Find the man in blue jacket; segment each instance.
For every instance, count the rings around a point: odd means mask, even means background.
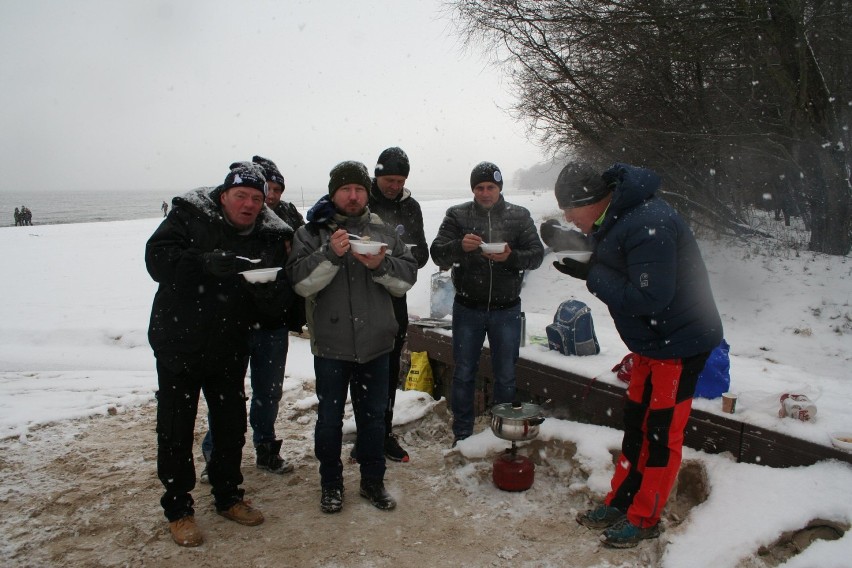
[[[635,357],[625,400],[623,449],[611,483],[612,488],[601,505],[577,516],[578,522],[590,528],[606,529],[601,538],[605,545],[620,548],[634,547],[643,539],[655,538],[660,535],[659,520],[680,467],[684,432],[690,413],[697,380],[710,353],[722,340],[722,323],[711,292],[708,275],[695,238],[688,226],[672,207],[655,195],[661,180],[652,170],[617,163],[601,175],[587,164],[571,163],[562,170],[555,185],[556,198],[565,218],[589,237],[595,254],[588,264],[567,258],[553,265],[563,273],[586,281],[588,290],[607,305],[620,336]]]

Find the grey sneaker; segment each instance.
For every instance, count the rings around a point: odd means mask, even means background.
[[[616,508],[605,505],[601,505],[597,507],[586,511],[577,515],[576,519],[578,523],[589,528],[596,529],[604,529],[612,526],[621,520],[625,518],[625,513]]]

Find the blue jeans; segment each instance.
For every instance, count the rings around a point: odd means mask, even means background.
[[[350,391],[358,436],[358,459],[362,479],[383,480],[386,467],[384,452],[385,427],[384,420],[388,394],[388,355],[384,354],[366,363],[359,363],[319,357],[314,358],[316,381],[316,391],[319,401],[315,431],[315,454],[320,463],[321,487],[335,487],[343,485],[343,466],[341,461],[343,416],[348,391]]]
[[[516,389],[515,366],[519,356],[521,333],[520,305],[500,310],[484,310],[468,308],[454,301],[452,319],[452,328],[454,371],[451,393],[451,407],[453,414],[453,434],[458,438],[470,436],[473,432],[475,383],[481,353],[486,335],[489,341],[493,378],[493,405],[513,401]]]
[[[276,441],[275,422],[277,418],[282,392],[285,368],[289,345],[289,334],[286,326],[272,330],[257,329],[251,332],[249,340],[252,396],[249,414],[249,421],[253,431],[253,446]],[[202,442],[202,451],[205,458],[209,461],[214,445],[211,431],[209,428]]]

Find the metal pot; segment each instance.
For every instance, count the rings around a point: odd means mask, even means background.
[[[522,441],[534,439],[538,434],[540,425],[544,420],[541,407],[531,403],[502,403],[494,406],[491,411],[491,430],[499,438],[512,441]]]

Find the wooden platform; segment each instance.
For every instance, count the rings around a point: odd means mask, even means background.
[[[758,428],[735,419],[693,409],[685,434],[685,445],[710,453],[730,452],[738,461],[776,467],[811,465],[821,460],[834,459],[852,464],[852,454],[832,447],[817,444],[763,428]],[[591,424],[622,428],[621,422],[624,388],[521,358],[516,367],[517,388],[521,399],[539,403],[549,399],[552,416]],[[444,396],[449,400],[453,366],[451,337],[431,329],[409,325],[408,342],[410,351],[428,351],[435,378],[436,396]],[[489,406],[492,371],[489,351],[486,347],[481,354],[477,394],[477,413],[484,413]]]

